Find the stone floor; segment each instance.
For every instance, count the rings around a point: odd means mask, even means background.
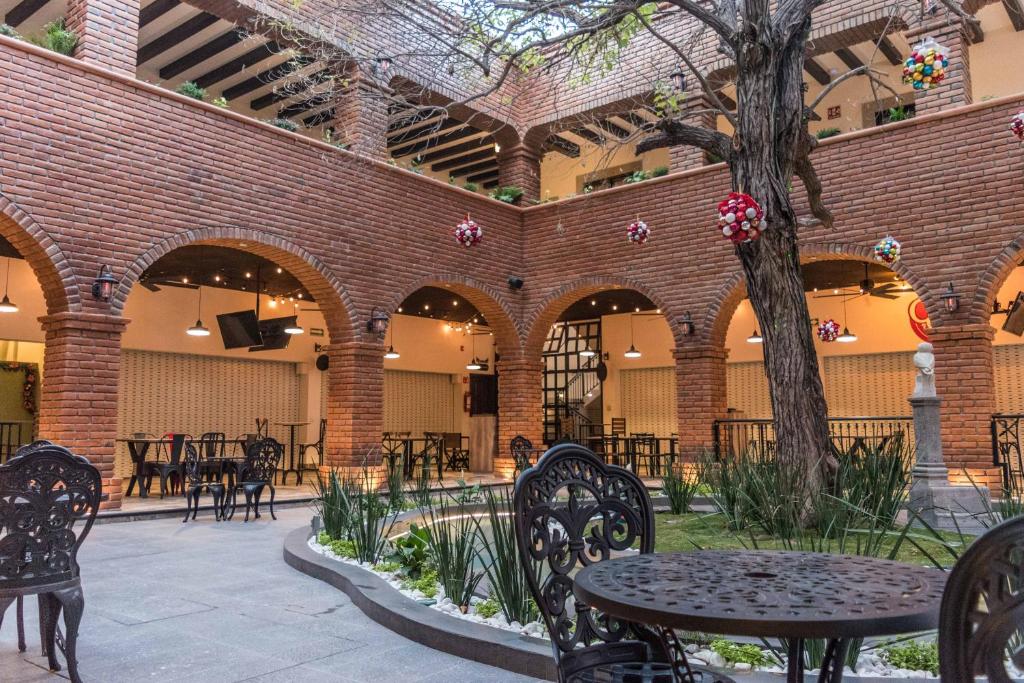
[[[304,682],[344,681],[391,682],[466,681],[525,682],[531,679],[441,653],[405,639],[367,619],[340,591],[288,568],[282,560],[282,541],[287,532],[309,521],[311,511],[302,507],[279,511],[276,523],[267,516],[257,521],[215,523],[209,515],[184,525],[178,518],[95,526],[80,554],[87,607],[79,641],[80,672],[87,683],[109,683],[145,681],[211,683],[245,681]],[[0,681],[35,683],[61,679],[47,671],[39,650],[34,598],[25,602],[29,652],[17,653],[13,606],[0,629]]]

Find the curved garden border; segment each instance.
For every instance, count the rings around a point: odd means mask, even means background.
[[[295,569],[327,583],[344,592],[362,612],[381,625],[413,641],[456,656],[528,676],[550,680],[557,678],[550,646],[546,641],[448,616],[436,610],[411,600],[378,576],[357,566],[332,560],[312,550],[307,543],[312,533],[309,527],[301,527],[286,535],[283,552],[285,562]]]

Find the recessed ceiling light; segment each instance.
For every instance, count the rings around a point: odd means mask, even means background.
[[[303,292],[302,294],[301,292],[297,294],[297,298],[300,299],[304,298],[303,297]]]
[[[250,272],[246,272],[244,277],[248,279],[251,278],[251,274]]]
[[[276,270],[277,273],[280,274],[284,271],[283,270],[281,267],[277,267]]]
[[[403,308],[402,307],[398,307],[397,311],[398,313],[402,313],[403,312]]]
[[[596,306],[597,305],[597,301],[595,300],[591,300],[591,302],[590,302],[592,306]]]
[[[430,309],[430,305],[428,304],[424,304],[423,308],[424,310],[428,310]]]
[[[221,281],[221,277],[219,275],[215,275],[214,277],[214,281],[216,282],[220,282]]]
[[[636,308],[635,306],[635,312],[639,313],[641,309],[640,308],[638,305]]]

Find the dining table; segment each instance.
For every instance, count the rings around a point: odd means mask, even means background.
[[[149,493],[144,483],[146,458],[152,446],[169,446],[172,442],[171,433],[163,437],[145,436],[147,437],[132,436],[114,439],[117,443],[126,443],[132,463],[132,472],[124,497],[130,497],[137,482],[140,498],[149,498]],[[222,456],[215,459],[223,463],[225,471],[229,478],[229,486],[233,486],[235,476],[241,468],[244,458],[244,453],[242,457],[230,456]],[[239,444],[244,448],[246,441],[245,437],[235,439],[227,439],[225,443]],[[157,457],[158,462],[160,458],[159,451]]]
[[[947,574],[937,569],[870,557],[809,552],[741,550],[702,550],[698,551],[636,554],[594,563],[575,575],[573,592],[579,602],[617,619],[655,628],[680,680],[693,680],[677,630],[783,640],[786,648],[787,683],[804,683],[806,639],[826,639],[824,660],[820,664],[819,682],[840,683],[847,651],[851,639],[888,636],[936,629]]]

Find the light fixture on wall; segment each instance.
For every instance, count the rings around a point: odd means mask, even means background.
[[[847,297],[843,296],[843,311],[844,325],[842,333],[836,338],[836,342],[847,343],[851,343],[857,341],[858,337],[849,331],[847,324],[847,318],[846,305]]]
[[[394,327],[396,323],[392,323],[389,327],[390,337],[390,342],[386,351],[384,354],[384,358],[388,360],[394,360],[400,358],[400,354],[393,348],[394,334]]]
[[[961,295],[955,292],[954,286],[952,282],[950,282],[947,291],[940,296],[944,302],[945,310],[949,313],[955,313],[959,308],[959,302]]]
[[[0,301],[0,313],[15,313],[19,310],[16,304],[10,301],[8,296],[9,280],[11,265],[11,258],[7,256],[6,261],[7,268],[5,278],[5,289],[3,298]]]
[[[111,299],[114,285],[118,283],[113,274],[109,265],[103,265],[100,269],[97,278],[95,279],[91,289],[92,296],[97,300],[108,301]]]
[[[689,311],[686,311],[680,323],[681,331],[684,336],[692,336],[695,331],[695,325]]]
[[[298,304],[294,304],[294,321],[288,324],[284,329],[284,333],[291,335],[300,335],[304,333],[304,330],[298,322]]]
[[[676,69],[670,76],[671,81],[676,92],[684,92],[686,89],[686,76],[681,64]]]
[[[387,311],[379,307],[374,307],[371,311],[370,317],[366,326],[367,331],[377,335],[379,339],[383,340],[386,334],[390,317]]]
[[[755,328],[751,335],[745,340],[749,343],[756,344],[763,343],[763,338],[759,332]]]
[[[630,335],[631,343],[629,349],[624,354],[625,358],[633,359],[641,357],[641,352],[635,348],[634,340],[633,319],[633,314],[630,314]]]
[[[198,293],[197,319],[195,324],[187,329],[187,334],[191,336],[200,337],[210,336],[210,330],[203,325],[201,318],[201,311],[202,291],[202,287],[197,287]]]

